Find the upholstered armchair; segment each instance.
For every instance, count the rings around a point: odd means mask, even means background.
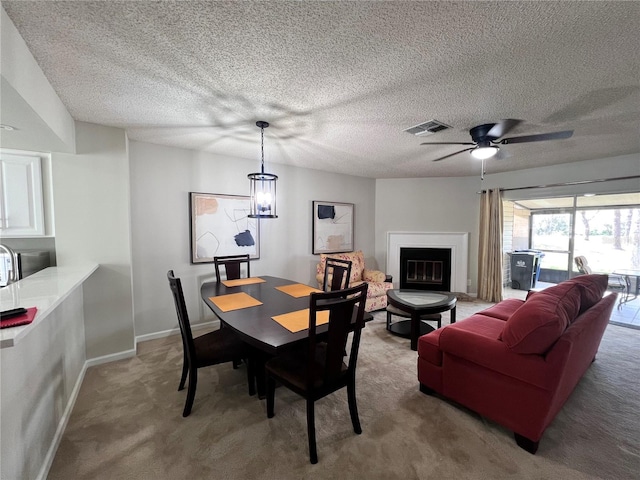
[[[376,310],[385,309],[387,305],[387,300],[386,291],[394,287],[391,282],[385,282],[386,276],[383,272],[376,270],[372,270],[365,268],[364,255],[362,251],[353,251],[355,252],[324,254],[320,254],[320,261],[317,266],[317,272],[316,279],[318,283],[318,288],[322,289],[323,285],[326,262],[326,258],[333,258],[347,260],[352,262],[351,273],[349,283],[349,287],[353,287],[365,282],[369,283],[365,308],[367,312]]]

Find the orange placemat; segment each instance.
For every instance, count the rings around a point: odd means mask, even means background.
[[[308,329],[309,325],[309,314],[310,310],[308,308],[301,310],[292,312],[272,317],[272,319],[293,333]],[[322,325],[328,323],[329,319],[329,311],[323,311],[317,313],[316,325]]]
[[[224,312],[240,309],[261,305],[263,304],[258,300],[243,292],[237,293],[217,296],[209,298],[214,304]]]
[[[296,298],[307,296],[311,293],[318,292],[322,292],[319,289],[302,284],[298,283],[283,286],[275,287],[277,289],[287,294]]]
[[[260,283],[264,283],[265,281],[264,279],[257,277],[249,277],[249,278],[230,280],[225,280],[221,282],[227,287],[232,287],[253,284]]]

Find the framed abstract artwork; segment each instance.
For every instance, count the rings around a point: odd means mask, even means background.
[[[312,254],[349,252],[354,250],[354,204],[319,201],[313,201],[312,224]]]
[[[190,239],[191,263],[213,263],[213,257],[218,256],[241,254],[249,254],[252,259],[259,259],[259,224],[258,219],[248,217],[250,209],[250,196],[243,196],[190,192]]]

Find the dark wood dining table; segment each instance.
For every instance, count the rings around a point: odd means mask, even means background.
[[[269,355],[274,355],[305,340],[308,335],[308,330],[293,333],[271,318],[275,316],[303,309],[309,308],[309,295],[297,298],[276,289],[276,287],[300,283],[291,280],[270,276],[259,276],[265,282],[231,287],[227,287],[221,282],[207,282],[202,284],[201,289],[202,299],[226,327],[230,327],[246,342],[265,353]],[[211,297],[235,293],[243,292],[260,301],[261,305],[224,312],[212,301]],[[318,326],[318,332],[326,331],[326,326]]]
[[[308,335],[308,329],[293,333],[275,321],[272,317],[308,308],[310,299],[308,295],[296,298],[275,288],[277,287],[301,283],[295,281],[277,277],[260,275],[264,282],[230,287],[225,286],[222,282],[206,282],[201,285],[201,297],[206,304],[218,317],[225,328],[231,328],[247,343],[253,346],[262,354],[257,357],[257,371],[262,372],[264,364],[268,358],[304,342]],[[261,305],[223,312],[210,298],[212,297],[236,293],[244,292],[262,303]],[[264,377],[260,372],[257,379],[257,386],[259,397],[264,398],[265,387],[264,382]],[[325,333],[328,327],[326,324],[317,327],[317,334]],[[365,321],[373,318],[370,313],[365,313]]]

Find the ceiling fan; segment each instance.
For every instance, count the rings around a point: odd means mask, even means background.
[[[498,145],[543,141],[570,138],[573,134],[573,130],[562,131],[540,134],[499,139],[522,122],[521,120],[511,119],[504,119],[496,123],[485,124],[472,127],[469,132],[473,142],[433,142],[421,143],[421,145],[473,145],[470,147],[444,156],[433,160],[434,162],[443,160],[463,152],[469,151],[473,157],[483,160],[491,157],[498,153],[499,149]]]

